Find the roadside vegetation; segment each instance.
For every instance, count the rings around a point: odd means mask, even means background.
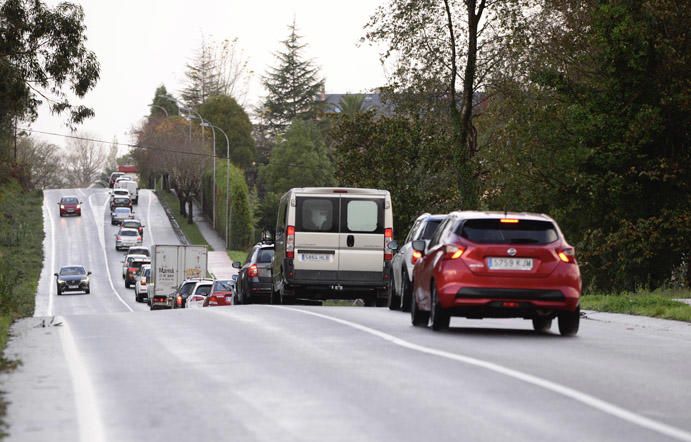
[[[652,291],[627,292],[616,294],[589,294],[581,298],[581,307],[586,310],[637,315],[691,322],[691,306],[674,299],[691,298],[691,291],[678,289],[674,290],[667,289]]]
[[[237,250],[228,250],[228,255],[233,262],[237,261],[243,264],[247,257],[247,251]]]
[[[182,214],[176,209],[178,202],[178,200],[172,192],[164,190],[162,191],[157,191],[157,195],[161,204],[167,207],[174,217],[188,241],[192,245],[206,245],[211,252],[213,249],[207,242],[199,230],[196,224],[189,224],[187,221],[187,216]]]

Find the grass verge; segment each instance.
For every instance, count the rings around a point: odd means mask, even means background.
[[[632,293],[612,294],[592,294],[584,295],[581,299],[581,308],[605,312],[620,313],[691,322],[691,306],[674,300],[678,298],[691,298],[691,290],[658,290],[653,292],[641,291]]]
[[[213,251],[213,249],[207,242],[199,230],[196,224],[189,224],[186,217],[179,213],[179,202],[175,195],[169,191],[158,191],[157,195],[162,204],[168,207],[170,211],[173,215],[190,244],[195,245],[206,245],[209,251]]]
[[[247,256],[247,252],[246,251],[236,250],[229,250],[227,253],[230,258],[233,262],[238,261],[242,263],[244,263],[245,260]]]

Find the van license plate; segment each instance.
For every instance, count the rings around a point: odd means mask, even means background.
[[[322,262],[329,263],[333,261],[333,256],[335,255],[329,254],[305,253],[300,253],[300,261],[305,262]]]
[[[529,258],[508,258],[497,257],[493,258],[488,258],[488,268],[491,270],[507,270],[530,271],[533,266],[533,260]]]

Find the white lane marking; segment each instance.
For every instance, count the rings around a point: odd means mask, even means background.
[[[92,210],[92,214],[97,225],[97,229],[99,233],[99,239],[101,243],[101,248],[103,252],[104,262],[106,270],[106,275],[113,292],[120,301],[130,312],[134,311],[125,301],[120,295],[116,289],[115,289],[110,270],[105,245],[104,234],[105,224],[103,221],[103,214],[102,212],[100,219],[97,213],[96,206],[92,203],[91,198],[92,198],[99,193],[93,193],[89,196],[88,201]],[[108,203],[108,199],[106,198],[103,208],[104,212]]]
[[[148,197],[147,214],[147,224],[149,237],[152,245],[152,247],[155,243],[153,233],[153,227],[151,223],[151,217],[150,219],[151,211],[151,206],[153,195],[153,191],[149,190],[147,192]]]
[[[44,204],[44,209],[48,214],[49,223],[50,231],[50,249],[51,247],[50,256],[50,269],[51,269],[48,273],[48,278],[50,282],[51,277],[55,270],[56,253],[55,238],[55,225],[52,213],[49,207]],[[55,293],[56,285],[52,281],[49,283],[48,302],[48,309],[47,316],[53,316],[53,305]]]
[[[65,359],[71,376],[76,408],[79,431],[79,439],[82,441],[96,442],[105,441],[103,426],[96,398],[97,396],[94,390],[92,382],[75,341],[68,322],[62,317],[62,327],[60,327],[60,333]]]
[[[523,372],[484,360],[422,346],[366,326],[346,320],[322,314],[296,308],[275,306],[270,307],[294,311],[318,317],[344,325],[383,339],[396,345],[412,350],[448,359],[489,370],[493,372],[525,382],[577,401],[585,405],[616,417],[633,424],[681,441],[691,442],[691,434],[681,429],[643,416],[588,394],[560,384]]]

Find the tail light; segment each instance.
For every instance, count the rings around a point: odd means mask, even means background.
[[[146,285],[147,282],[146,277],[141,277],[140,281],[140,285]]]
[[[129,267],[131,268],[128,268],[128,272],[132,273],[136,273],[137,269],[138,268],[133,267]]]
[[[247,271],[247,273],[248,277],[252,278],[257,277],[258,273],[258,269],[256,264],[251,264],[253,265],[250,265]]]
[[[393,255],[392,251],[388,248],[389,243],[393,240],[393,229],[391,228],[386,228],[384,234],[384,261],[388,261],[392,260],[393,256]]]
[[[446,245],[444,248],[444,258],[454,260],[460,258],[463,254],[465,250],[465,247],[456,245]]]
[[[562,262],[567,263],[575,264],[576,260],[575,259],[575,252],[574,248],[570,247],[563,247],[565,248],[557,249],[558,256],[559,258]]]
[[[176,303],[178,307],[181,307],[182,305],[182,296],[180,295],[178,295],[176,299]]]
[[[295,252],[295,226],[287,226],[286,233],[286,258],[293,259]]]
[[[209,301],[209,305],[218,305],[218,301],[216,296],[210,296]]]
[[[137,241],[142,241],[142,240],[141,236],[138,236],[137,239]]]
[[[413,250],[411,258],[411,264],[415,265],[417,261],[422,258],[422,252],[415,250]]]

